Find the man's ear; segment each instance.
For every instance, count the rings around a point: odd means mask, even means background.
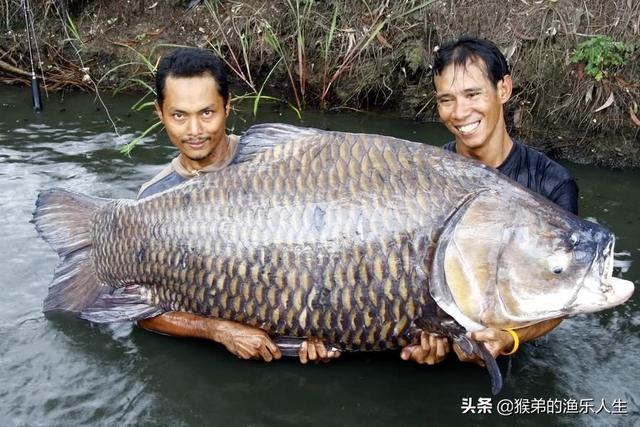
[[[230,112],[230,105],[231,101],[230,97],[229,97],[225,106],[225,117],[229,117],[228,116]]]
[[[163,115],[162,110],[160,106],[156,100],[154,104],[155,108],[155,112],[158,117],[160,121],[163,121]]]
[[[499,98],[502,104],[504,104],[510,99],[512,94],[513,84],[512,79],[510,75],[506,75],[497,83],[497,90]]]

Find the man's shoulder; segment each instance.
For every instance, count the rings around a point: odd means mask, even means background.
[[[138,199],[143,198],[162,191],[186,180],[176,172],[173,167],[173,162],[169,162],[161,171],[148,181],[142,184],[138,193]]]
[[[530,169],[536,170],[544,174],[550,174],[558,180],[565,181],[574,179],[573,178],[569,170],[542,152],[520,141],[514,141],[514,144],[518,144],[520,149],[524,152],[524,157],[526,160]]]
[[[565,209],[577,214],[578,210],[578,198],[579,190],[570,170],[550,158],[545,154],[519,141],[514,141],[518,146],[519,155],[514,160],[507,173],[513,178],[533,191],[542,195]]]
[[[448,142],[442,146],[443,149],[450,152],[456,152],[456,141],[454,140]]]

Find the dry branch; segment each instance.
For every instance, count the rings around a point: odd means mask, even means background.
[[[29,78],[31,78],[31,73],[30,73],[19,68],[13,66],[1,60],[0,61],[0,70],[4,71],[10,74],[28,77]]]

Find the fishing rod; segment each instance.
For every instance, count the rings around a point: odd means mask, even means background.
[[[25,23],[27,31],[27,38],[29,51],[31,70],[31,88],[32,106],[34,111],[38,112],[42,111],[43,107],[40,89],[40,83],[35,71],[32,44],[36,42],[32,40],[32,33],[35,40],[35,30],[30,18],[31,12],[28,0],[21,0],[21,5],[23,9],[25,18]]]

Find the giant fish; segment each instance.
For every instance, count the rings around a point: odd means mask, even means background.
[[[481,356],[490,370],[494,394],[501,388],[500,370],[486,348],[466,337],[465,332],[486,328],[519,328],[549,319],[606,309],[627,301],[634,289],[633,283],[613,277],[614,235],[600,225],[580,219],[480,163],[431,146],[384,136],[335,132],[277,124],[253,125],[241,138],[235,162],[224,170],[193,179],[159,194],[140,200],[108,200],[55,189],[40,192],[33,219],[39,235],[52,245],[62,259],[56,268],[43,311],[71,311],[92,322],[144,319],[175,310],[233,320],[263,329],[275,337],[319,337],[328,345],[344,351],[375,351],[393,349],[415,342],[421,329],[451,337],[465,352]]]

